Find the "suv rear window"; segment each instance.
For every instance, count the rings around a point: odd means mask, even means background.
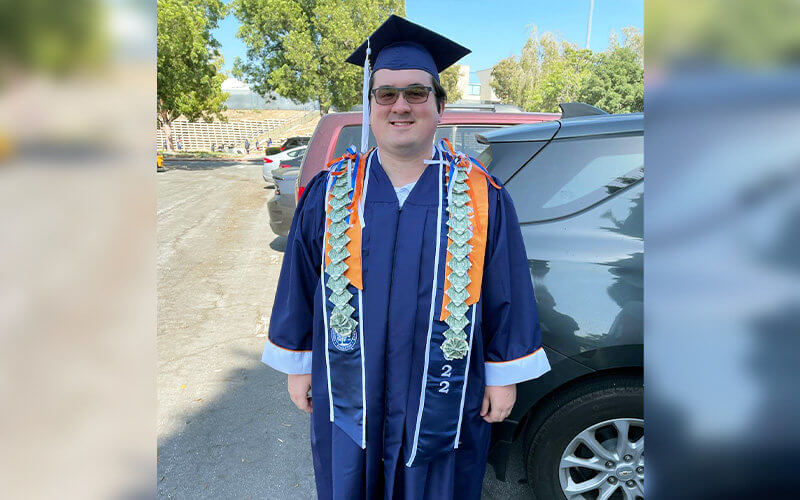
[[[644,174],[643,139],[641,134],[620,136],[599,136],[557,140],[552,142],[506,183],[506,187],[514,200],[521,223],[546,220],[572,214],[593,205],[643,178]]]
[[[456,150],[469,154],[470,156],[477,157],[487,146],[477,142],[475,136],[500,127],[496,126],[455,125],[443,125],[438,127],[435,136],[435,142],[437,143],[443,138],[447,138],[453,145]],[[344,154],[348,146],[355,145],[358,149],[361,139],[361,125],[350,125],[342,128],[339,135],[334,151],[333,158],[337,158]],[[376,145],[376,139],[370,130],[369,145],[370,148]]]

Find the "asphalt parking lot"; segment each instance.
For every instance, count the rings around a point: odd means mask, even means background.
[[[267,203],[273,192],[261,178],[261,164],[224,161],[165,161],[166,172],[157,173],[158,189],[158,469],[157,481],[159,498],[315,498],[315,492],[309,440],[309,417],[293,407],[286,392],[286,376],[260,363],[286,239],[275,235],[269,227]],[[484,481],[483,499],[531,499],[530,489],[522,482],[523,474],[518,444],[513,450],[506,483],[497,481],[490,466]]]

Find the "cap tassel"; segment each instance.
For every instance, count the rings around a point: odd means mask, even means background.
[[[366,153],[368,147],[369,133],[369,91],[370,67],[369,60],[371,52],[369,38],[367,38],[367,44],[365,60],[363,68],[362,104],[362,129],[360,150],[362,153]]]

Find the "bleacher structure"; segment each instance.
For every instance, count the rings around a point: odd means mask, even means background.
[[[254,143],[254,138],[270,132],[286,125],[291,119],[246,120],[223,122],[216,121],[211,123],[201,122],[190,122],[184,119],[177,119],[171,125],[174,142],[179,137],[181,138],[183,151],[210,151],[212,143],[217,148],[220,144],[242,147],[245,138]],[[166,136],[159,127],[156,132],[156,149],[163,149]]]

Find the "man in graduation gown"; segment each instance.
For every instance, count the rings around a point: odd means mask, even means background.
[[[289,375],[289,393],[298,408],[311,412],[311,441],[318,496],[322,499],[479,499],[490,440],[490,423],[504,420],[514,405],[516,383],[538,377],[550,369],[541,341],[532,283],[518,221],[510,195],[477,161],[452,149],[450,142],[432,143],[447,97],[439,82],[439,73],[470,51],[459,45],[403,18],[392,16],[347,60],[365,68],[365,132],[370,123],[378,146],[370,152],[353,148],[310,181],[299,203],[291,226],[262,361]]]

